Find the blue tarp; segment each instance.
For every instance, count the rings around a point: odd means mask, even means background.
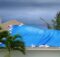
[[[32,46],[32,44],[36,46],[43,45],[47,45],[51,47],[60,47],[60,30],[54,30],[44,29],[40,29],[35,27],[24,25],[20,26],[14,25],[11,31],[12,33],[11,32],[12,35],[19,34],[21,35],[25,43],[25,46],[28,47]]]
[[[60,30],[55,30],[49,29],[51,30],[47,29],[40,29],[35,27],[24,25],[20,26],[16,25],[14,25],[11,29],[10,31],[12,36],[13,35],[18,34],[22,36],[24,43],[25,41],[25,46],[27,47],[31,47],[32,45],[32,44],[36,46],[45,45],[47,45],[51,47],[60,47]],[[0,44],[0,47],[5,47],[5,45],[4,44]],[[19,38],[15,39],[18,40],[22,40]]]

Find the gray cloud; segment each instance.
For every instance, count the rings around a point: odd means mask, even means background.
[[[40,17],[41,17],[45,19],[49,22],[50,22],[50,20],[54,18],[56,14],[60,9],[60,0],[55,1],[57,0],[0,0],[0,16],[2,16],[4,20],[4,21],[14,18],[12,19],[17,19],[21,21],[26,23],[27,24],[32,24],[38,26],[40,26],[40,23],[43,23],[40,21]]]
[[[4,3],[2,2],[9,3],[34,3],[38,4],[43,3],[60,3],[60,0],[0,0],[0,2]]]
[[[0,8],[4,8],[8,7],[6,8],[15,7],[50,7],[54,6],[52,7],[56,6],[60,6],[60,0],[58,0],[56,3],[56,0],[51,1],[53,0],[41,0],[43,1],[39,0],[0,0]]]
[[[12,2],[30,2],[41,3],[45,3],[46,2],[51,3],[51,2],[55,3],[59,3],[60,1],[60,0],[0,0],[1,1]]]

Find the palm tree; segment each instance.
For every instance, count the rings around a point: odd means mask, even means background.
[[[7,57],[10,57],[10,54],[12,50],[16,50],[21,51],[24,55],[25,53],[25,46],[21,36],[17,34],[17,35],[12,36],[9,32],[10,31],[4,31],[0,32],[0,42],[4,44],[6,46],[1,48],[6,48],[8,50],[9,54],[9,56]],[[18,38],[20,38],[20,40],[15,40]]]

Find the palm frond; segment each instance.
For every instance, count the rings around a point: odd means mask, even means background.
[[[11,50],[16,50],[21,51],[24,55],[25,53],[25,45],[23,39],[22,41],[22,36],[21,36],[18,34],[12,36],[9,32],[10,31],[1,31],[0,34],[0,42],[4,43],[5,44],[5,48],[9,51],[9,54]],[[19,40],[15,40],[18,38],[19,38]]]
[[[13,38],[15,40],[17,38],[23,39],[21,38],[23,37],[18,34],[14,35]]]

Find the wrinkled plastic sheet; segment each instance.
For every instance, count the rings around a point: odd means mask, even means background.
[[[60,30],[56,30],[48,29],[40,29],[35,27],[24,25],[20,26],[16,25],[14,25],[11,29],[10,31],[12,36],[13,35],[18,34],[22,36],[24,43],[25,41],[25,46],[27,47],[31,47],[33,45],[37,46],[37,47],[41,45],[47,45],[51,47],[60,47]],[[18,40],[22,40],[19,38],[15,39]]]

